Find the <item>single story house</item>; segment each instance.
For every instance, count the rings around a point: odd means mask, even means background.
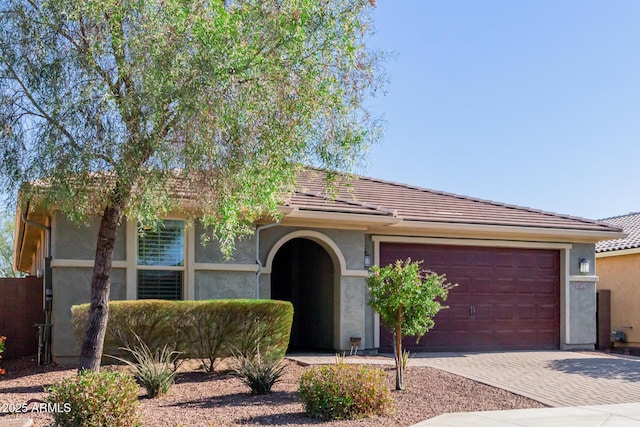
[[[620,228],[590,220],[509,205],[365,177],[338,183],[335,197],[326,196],[322,171],[308,169],[299,175],[296,191],[282,202],[282,219],[276,224],[256,224],[256,233],[238,242],[233,261],[226,261],[214,244],[200,245],[201,226],[186,227],[182,218],[168,218],[157,232],[138,236],[136,223],[126,222],[119,228],[113,264],[111,299],[165,298],[170,299],[269,298],[293,301],[295,312],[290,348],[307,349],[348,350],[351,337],[361,338],[362,348],[389,350],[391,345],[377,315],[368,307],[366,281],[370,264],[385,265],[399,259],[424,260],[424,266],[459,284],[449,295],[448,308],[436,316],[436,327],[417,343],[408,340],[412,351],[468,351],[555,349],[593,349],[595,341],[595,243],[601,240],[623,237]],[[70,328],[70,306],[88,301],[98,222],[87,227],[74,224],[58,211],[39,212],[26,209],[17,214],[15,259],[18,270],[41,275],[49,245],[52,307],[52,355],[57,362],[74,362],[79,350]],[[46,232],[43,226],[50,228],[50,244]]]
[[[624,333],[626,343],[615,344],[636,347],[640,347],[640,312],[638,308],[640,300],[640,212],[605,219],[601,222],[622,228],[628,237],[602,241],[596,244],[596,260],[599,279],[598,290],[610,290],[611,318],[611,330]]]

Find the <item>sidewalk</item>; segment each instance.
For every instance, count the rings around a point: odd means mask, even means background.
[[[555,408],[509,410],[444,414],[416,424],[411,427],[466,427],[470,426],[479,427],[564,427],[569,426],[592,427],[640,427],[640,403],[629,403],[627,404]]]

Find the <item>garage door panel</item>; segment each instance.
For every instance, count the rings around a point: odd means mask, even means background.
[[[542,349],[559,348],[559,305],[560,261],[559,250],[473,247],[460,246],[382,243],[380,252],[381,266],[409,256],[414,260],[425,260],[423,266],[441,274],[446,274],[449,281],[460,285],[452,290],[446,303],[450,308],[441,311],[435,318],[436,327],[416,344],[414,340],[405,342],[415,351],[459,351],[517,349]],[[381,340],[381,350],[391,350],[384,347]]]
[[[515,293],[517,289],[517,282],[514,278],[508,277],[497,277],[495,280],[495,293],[501,295],[510,295]]]
[[[508,320],[510,321],[517,317],[517,307],[513,304],[506,304],[502,303],[502,304],[499,303],[495,305],[495,314],[494,318],[498,321],[503,320]]]
[[[517,312],[518,314],[517,319],[520,321],[532,321],[536,319],[536,306],[533,304],[517,304]]]
[[[516,332],[512,329],[502,329],[496,331],[496,342],[497,346],[502,347],[507,347],[512,348],[516,346]]]
[[[495,319],[496,315],[494,304],[490,303],[475,303],[473,307],[474,307],[473,311],[472,318],[476,322],[488,321],[492,321]]]
[[[514,258],[513,254],[506,252],[498,252],[495,257],[494,267],[498,269],[505,269],[509,270],[513,269],[514,263]]]
[[[557,307],[551,304],[541,304],[538,309],[538,320],[544,320],[551,321],[555,322],[558,316]]]
[[[537,282],[538,287],[537,288],[537,293],[543,295],[555,295],[557,292],[556,286],[557,282],[550,278],[546,279],[539,279]]]
[[[517,286],[517,295],[524,297],[530,296],[534,296],[539,293],[540,286],[538,282],[532,279],[519,279]]]

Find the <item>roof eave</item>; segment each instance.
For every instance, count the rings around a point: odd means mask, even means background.
[[[596,258],[604,258],[618,256],[632,255],[636,254],[640,254],[640,246],[635,248],[622,249],[614,250],[609,250],[601,252],[596,252]]]
[[[392,226],[395,228],[404,229],[410,229],[459,232],[463,231],[473,234],[507,235],[520,238],[538,238],[546,240],[552,239],[573,242],[580,242],[595,243],[599,241],[626,237],[625,233],[615,231],[580,229],[557,228],[551,227],[516,226],[485,224],[475,224],[436,222],[429,222],[409,221],[405,220]]]
[[[13,251],[13,264],[12,268],[16,271],[24,271],[20,268],[21,266],[22,250],[22,244],[24,240],[25,230],[25,226],[24,222],[22,218],[22,210],[19,206],[16,211],[15,226],[14,230]]]
[[[460,223],[432,222],[408,220],[402,218],[376,215],[345,213],[306,210],[295,207],[288,207],[281,210],[284,216],[282,224],[293,221],[297,223],[310,222],[321,223],[326,227],[336,224],[344,225],[350,224],[357,228],[363,228],[375,233],[382,232],[387,232],[395,234],[407,234],[424,235],[428,234],[457,236],[464,235],[476,238],[488,238],[519,239],[533,241],[557,241],[595,243],[599,241],[626,237],[624,233],[617,231],[542,227]]]

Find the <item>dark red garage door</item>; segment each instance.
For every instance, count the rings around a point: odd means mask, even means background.
[[[450,308],[442,310],[435,318],[436,326],[416,343],[414,338],[406,339],[404,343],[410,351],[467,351],[557,349],[559,345],[560,317],[560,253],[556,250],[435,245],[392,243],[381,243],[379,263],[383,266],[401,259],[424,260],[423,266],[440,274],[445,273],[449,281],[460,285],[451,291],[446,303]],[[391,351],[391,334],[381,325],[381,351]]]

